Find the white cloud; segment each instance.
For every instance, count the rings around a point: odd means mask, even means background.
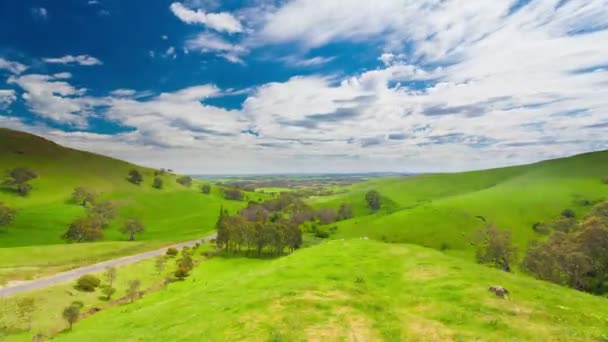
[[[176,52],[175,47],[171,46],[164,52],[163,57],[166,58],[170,58],[175,59],[177,56]]]
[[[0,110],[4,110],[8,108],[16,99],[15,91],[11,89],[0,89]]]
[[[0,58],[0,69],[4,69],[14,74],[19,74],[23,72],[28,68],[27,66],[20,63],[4,59],[5,58]]]
[[[112,91],[109,93],[113,96],[120,97],[133,97],[137,93],[135,90],[129,89],[117,89]]]
[[[304,58],[297,56],[289,56],[282,58],[284,62],[292,66],[301,67],[309,67],[322,65],[333,61],[336,57],[323,57],[319,56],[308,58]]]
[[[92,56],[86,55],[79,55],[75,56],[71,55],[67,55],[59,58],[44,58],[43,61],[47,63],[56,64],[78,64],[84,66],[91,66],[104,64],[100,60]]]
[[[177,17],[182,21],[188,24],[200,24],[217,31],[231,33],[238,33],[243,31],[243,28],[239,20],[231,14],[226,12],[216,13],[207,13],[201,9],[193,10],[178,2],[175,2],[170,5],[170,9],[176,17]]]
[[[53,76],[36,74],[31,74],[20,76],[13,76],[8,79],[8,84],[15,84],[22,88],[24,92],[22,97],[31,112],[43,118],[64,124],[85,127],[87,124],[87,117],[92,114],[92,107],[101,104],[99,100],[84,96],[87,90],[83,88],[75,88],[64,80],[70,77],[69,73],[61,73]]]
[[[204,53],[215,53],[233,63],[243,63],[241,56],[249,52],[245,47],[240,45],[231,43],[214,34],[208,33],[201,33],[186,42],[186,48],[191,51],[196,51]]]
[[[89,5],[96,5],[100,4],[100,1],[98,0],[88,0],[87,3]]]

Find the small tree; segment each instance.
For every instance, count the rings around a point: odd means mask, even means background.
[[[95,276],[90,274],[88,274],[81,276],[77,281],[76,288],[83,291],[89,292],[93,292],[96,288],[100,286],[101,282],[100,279]]]
[[[155,268],[157,272],[157,274],[161,274],[164,270],[166,265],[166,258],[163,256],[157,256],[155,260]]]
[[[129,283],[127,291],[127,296],[130,300],[131,303],[141,295],[140,290],[141,285],[141,281],[139,279],[136,279],[129,281]]]
[[[72,222],[66,233],[62,237],[69,242],[95,241],[103,238],[103,232],[100,227],[99,222],[97,222],[90,217],[82,217],[84,218],[79,218]]]
[[[6,205],[2,202],[0,202],[0,227],[9,225],[14,219],[16,215],[16,211],[7,205]]]
[[[117,278],[117,271],[115,267],[110,266],[106,268],[104,272],[104,277],[107,283],[110,287],[112,287],[114,282]]]
[[[349,219],[353,217],[353,209],[351,204],[346,203],[342,203],[338,211],[338,219],[341,220]]]
[[[375,190],[370,190],[370,191],[366,193],[366,199],[368,206],[372,212],[372,213],[377,211],[377,210],[381,208],[381,196],[379,192]]]
[[[129,236],[129,241],[134,241],[135,239],[135,235],[141,233],[145,231],[145,228],[143,224],[137,219],[128,219],[125,223],[121,230],[122,233],[130,235]]]
[[[575,213],[572,209],[568,208],[566,209],[565,209],[561,212],[561,216],[567,218],[575,218]]]
[[[170,257],[174,257],[177,256],[178,252],[177,248],[171,247],[167,249],[166,254],[166,255]]]
[[[224,197],[229,200],[243,200],[244,196],[243,192],[236,188],[227,188],[229,189],[224,189]]]
[[[191,187],[192,183],[192,178],[189,176],[183,176],[176,179],[176,182],[186,187]]]
[[[187,277],[188,277],[189,273],[189,270],[185,268],[181,267],[178,267],[176,271],[174,272],[174,276],[180,280],[182,280]]]
[[[94,191],[84,187],[76,187],[73,192],[72,195],[72,200],[80,204],[82,207],[87,207],[88,202],[89,203],[94,204],[97,198],[97,194]]]
[[[134,184],[138,185],[143,181],[143,177],[141,173],[138,170],[132,169],[129,173],[128,181]]]
[[[28,168],[19,167],[9,170],[6,176],[7,179],[3,182],[4,186],[12,187],[19,195],[26,196],[31,191],[32,187],[28,182],[38,177],[36,173]]]
[[[77,321],[80,315],[80,311],[81,307],[80,306],[73,303],[63,309],[62,316],[68,323],[69,325],[69,330],[73,330],[72,329],[73,324]]]
[[[37,308],[37,306],[34,298],[28,297],[19,298],[16,303],[16,315],[20,322],[26,324],[28,328],[28,332],[31,328],[31,324],[33,315]]]
[[[116,215],[116,207],[112,202],[108,201],[101,202],[96,202],[93,206],[88,208],[87,211],[88,217],[102,228],[106,227]]]
[[[209,184],[205,184],[201,186],[201,192],[204,194],[209,194],[211,190],[211,186]]]
[[[112,295],[116,292],[116,289],[114,288],[110,285],[105,285],[107,286],[103,286],[101,290],[104,295],[106,296],[106,300],[110,300]]]
[[[501,268],[507,272],[511,272],[511,263],[516,257],[516,248],[513,246],[512,241],[511,232],[507,230],[502,230],[493,225],[489,225],[485,229],[481,229],[476,232],[476,238],[475,238],[477,249],[476,255],[478,262],[491,264]]]
[[[163,185],[163,180],[159,177],[155,177],[153,181],[153,182],[152,186],[157,189],[162,189]]]

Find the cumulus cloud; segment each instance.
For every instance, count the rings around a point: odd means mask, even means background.
[[[0,70],[2,69],[7,70],[11,73],[15,74],[19,74],[25,71],[28,67],[25,65],[18,62],[7,60],[3,58],[0,58]]]
[[[79,55],[75,56],[71,55],[67,55],[62,57],[56,58],[44,58],[43,61],[47,63],[56,64],[78,64],[84,66],[91,66],[104,64],[100,60],[92,56],[86,55]]]
[[[48,13],[47,9],[43,7],[35,7],[37,8],[32,8],[31,11],[32,15],[36,18],[44,20],[48,19],[49,14]]]
[[[189,8],[178,2],[175,2],[170,5],[171,12],[182,21],[188,24],[200,24],[217,31],[231,33],[238,33],[243,31],[243,27],[238,19],[228,12],[212,13],[207,13],[204,11],[199,9],[195,10]]]

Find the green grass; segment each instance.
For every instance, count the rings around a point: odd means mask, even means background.
[[[432,341],[496,340],[505,341],[590,341],[608,338],[608,300],[532,279],[520,274],[510,274],[478,265],[424,247],[352,239],[332,241],[301,250],[289,256],[271,261],[241,258],[216,258],[202,263],[185,282],[171,284],[168,289],[148,296],[135,303],[104,311],[78,323],[72,332],[65,332],[57,336],[58,341],[127,341],[144,340],[189,341],[195,340],[216,341],[242,340],[259,341],[341,340]],[[486,289],[492,285],[503,285],[512,293],[509,300],[497,298]]]
[[[212,230],[221,206],[233,213],[247,203],[224,200],[218,187],[213,187],[210,195],[202,194],[199,189],[201,182],[195,181],[190,189],[175,182],[177,175],[167,174],[163,175],[164,186],[162,190],[152,188],[154,170],[137,166],[115,159],[62,147],[38,137],[24,133],[0,129],[0,175],[14,167],[27,167],[37,172],[39,177],[32,182],[33,190],[27,197],[21,197],[7,189],[0,190],[0,201],[7,203],[19,211],[15,220],[10,226],[0,228],[0,255],[5,257],[0,260],[0,282],[36,276],[49,272],[41,268],[45,260],[59,270],[80,265],[85,261],[97,261],[138,251],[155,248],[163,244],[202,237]],[[74,219],[85,214],[85,208],[70,202],[73,189],[78,186],[86,186],[101,194],[101,198],[113,200],[118,206],[118,216],[105,231],[104,245],[88,244],[86,249],[64,243],[61,236]],[[147,230],[136,238],[148,244],[136,244],[132,247],[125,246],[126,236],[118,231],[124,221],[131,217],[138,217],[144,224]],[[138,169],[144,176],[144,181],[140,186],[129,183],[126,178],[130,169]],[[35,246],[36,254],[44,256],[41,261],[23,248]],[[265,198],[265,194],[247,193],[250,199]]]
[[[456,250],[471,250],[470,239],[473,231],[485,225],[480,216],[502,228],[511,230],[516,243],[523,249],[530,240],[538,237],[531,228],[535,222],[550,220],[559,216],[564,208],[573,208],[579,216],[589,210],[590,206],[582,204],[585,199],[593,203],[608,197],[608,185],[602,184],[601,179],[608,174],[608,152],[598,152],[529,165],[499,169],[452,174],[438,174],[399,178],[373,180],[351,186],[346,193],[327,197],[319,197],[309,200],[314,206],[331,206],[336,208],[344,202],[353,204],[356,217],[338,224],[338,237],[368,237],[381,240],[412,243],[438,248],[443,245]],[[370,214],[365,202],[365,193],[371,189],[376,189],[383,195],[383,209],[374,215]]]

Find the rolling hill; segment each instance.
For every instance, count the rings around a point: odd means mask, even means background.
[[[34,135],[0,128],[0,174],[16,167],[24,167],[34,170],[39,177],[31,182],[34,190],[26,197],[22,197],[4,188],[0,191],[0,201],[8,204],[19,211],[15,220],[9,227],[0,228],[0,284],[3,280],[27,278],[101,260],[154,248],[173,242],[198,238],[211,233],[221,205],[232,212],[243,206],[245,202],[227,201],[222,198],[219,188],[213,187],[210,195],[201,194],[199,187],[201,183],[195,181],[191,189],[176,183],[177,175],[167,173],[161,176],[164,184],[161,190],[151,187],[155,170],[99,155],[66,148]],[[111,200],[118,205],[118,216],[105,231],[105,239],[101,242],[78,244],[65,244],[61,237],[71,222],[85,213],[85,208],[69,201],[73,190],[77,186],[85,186],[101,194],[101,198]],[[119,229],[126,219],[132,217],[141,218],[147,230],[133,242],[129,242]],[[130,169],[137,169],[143,174],[144,180],[139,186],[128,182],[126,178]],[[249,196],[265,196],[260,194],[250,194]]]
[[[331,206],[336,208],[342,203],[353,203],[355,218],[337,223],[339,237],[368,237],[384,241],[412,243],[435,248],[448,249],[455,253],[470,251],[473,247],[469,244],[471,233],[477,228],[489,223],[493,223],[504,229],[511,229],[516,244],[524,248],[529,240],[539,238],[532,228],[533,223],[555,219],[565,208],[571,208],[580,216],[594,204],[608,197],[608,185],[602,183],[601,179],[608,175],[608,152],[603,151],[521,166],[451,174],[432,174],[409,177],[376,179],[350,186],[347,191],[333,196],[311,198],[312,206]],[[370,214],[365,202],[365,193],[372,189],[378,190],[383,197],[383,207],[378,213]]]
[[[238,258],[216,258],[203,262],[186,281],[172,284],[165,290],[148,295],[133,304],[102,311],[78,323],[72,331],[66,331],[56,336],[59,341],[157,340],[184,341],[200,340],[211,341],[302,341],[306,340],[333,341],[457,341],[470,340],[511,341],[589,341],[606,339],[608,335],[608,307],[605,299],[533,279],[521,274],[511,274],[447,256],[439,251],[414,245],[392,244],[356,239],[331,241],[300,250],[288,256],[273,260]],[[488,291],[488,285],[504,285],[511,293],[509,300],[500,299]]]

